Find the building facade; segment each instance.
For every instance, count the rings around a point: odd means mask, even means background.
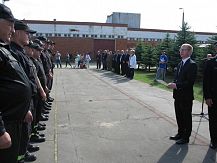
[[[68,52],[72,54],[81,53],[85,53],[90,52],[93,59],[98,50],[108,49],[113,51],[125,49],[130,48],[134,48],[139,41],[148,42],[152,44],[157,44],[161,42],[165,37],[168,32],[172,40],[176,35],[178,31],[172,30],[147,29],[135,28],[129,28],[127,24],[102,23],[86,22],[78,22],[56,21],[55,19],[52,21],[28,20],[24,20],[32,29],[37,31],[36,36],[45,36],[55,41],[56,45],[56,49],[64,55]],[[206,44],[209,37],[216,35],[217,33],[201,32],[195,32],[196,40],[201,44]]]

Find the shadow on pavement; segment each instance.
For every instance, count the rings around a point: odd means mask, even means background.
[[[202,163],[216,163],[216,151],[212,149],[209,148],[204,159]]]
[[[111,71],[107,71],[103,70],[91,69],[94,71],[101,74],[102,77],[107,77],[116,82],[115,83],[115,84],[128,82],[131,80],[123,76],[116,74]]]
[[[182,146],[178,145],[175,144],[171,146],[161,157],[157,163],[182,163],[188,152],[188,145],[180,145]]]

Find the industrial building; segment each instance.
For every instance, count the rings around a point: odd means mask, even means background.
[[[152,44],[157,44],[161,42],[165,37],[168,32],[171,38],[175,37],[178,31],[174,30],[148,29],[140,28],[140,14],[120,13],[114,13],[107,17],[107,23],[83,22],[58,21],[54,19],[53,21],[33,20],[25,20],[28,25],[33,29],[37,31],[36,36],[45,36],[51,39],[56,42],[56,47],[63,55],[68,52],[74,54],[77,52],[82,53],[90,52],[93,59],[95,54],[99,49],[120,50],[130,48],[134,48],[139,41],[148,42]],[[201,44],[206,44],[208,39],[212,36],[217,34],[217,33],[201,32],[195,32],[196,40]]]

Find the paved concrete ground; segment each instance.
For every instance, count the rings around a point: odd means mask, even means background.
[[[173,105],[172,93],[152,87],[146,84],[133,80],[129,81],[123,77],[115,75],[110,72],[92,69],[88,70],[70,69],[55,69],[55,75],[54,88],[52,93],[55,100],[49,121],[47,123],[47,130],[45,131],[47,139],[45,143],[39,144],[41,149],[37,154],[38,158],[37,163],[182,163],[212,163],[216,162],[216,152],[208,148],[209,143],[208,122],[206,119],[199,116],[193,116],[193,131],[189,145],[175,145],[175,142],[168,139],[171,135],[176,134],[177,130]],[[195,101],[194,106],[194,113],[201,113],[201,103]]]

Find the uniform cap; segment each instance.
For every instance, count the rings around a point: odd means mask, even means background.
[[[13,22],[16,20],[13,15],[10,9],[11,8],[9,8],[3,4],[0,4],[0,19],[3,19]]]
[[[30,29],[29,26],[22,21],[18,20],[16,20],[14,26],[15,30],[23,30],[31,34],[33,34],[37,32],[35,31]]]

